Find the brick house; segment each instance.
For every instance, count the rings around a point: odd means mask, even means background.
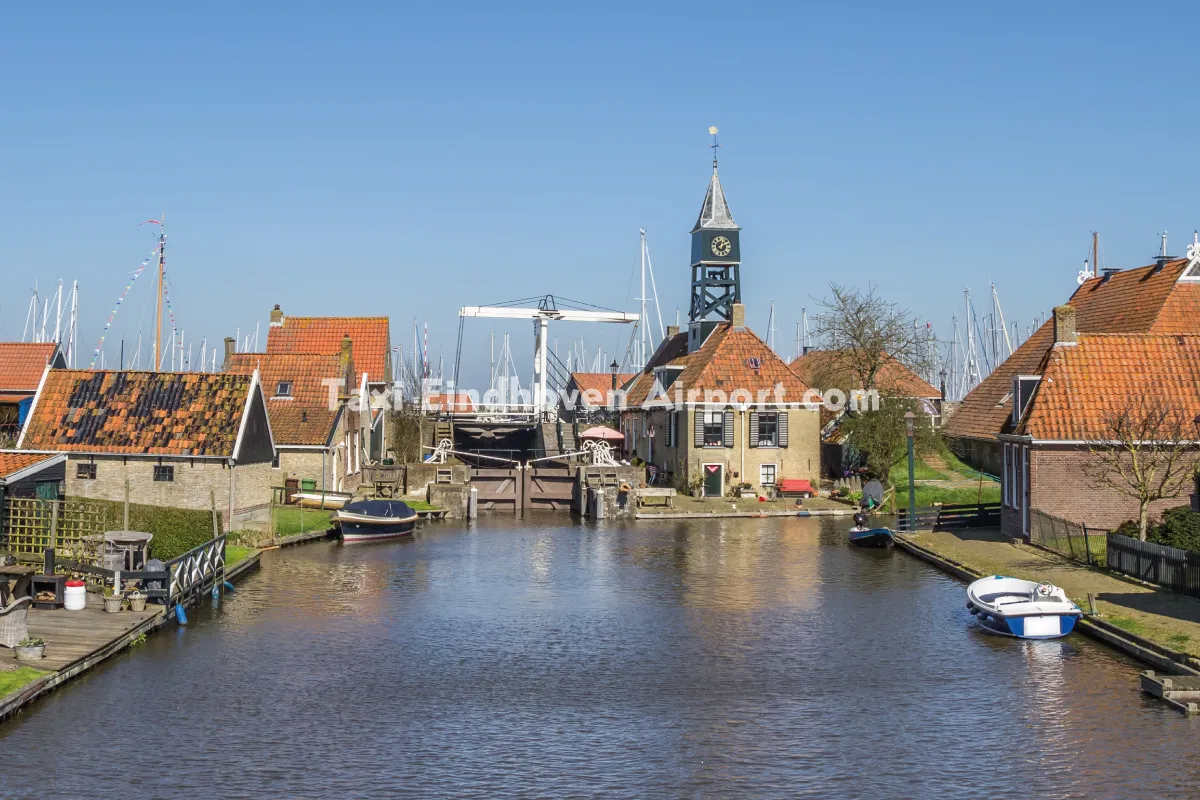
[[[759,337],[744,326],[744,306],[736,304],[732,320],[713,326],[698,348],[688,353],[689,334],[671,326],[668,336],[627,390],[621,421],[627,456],[641,458],[662,476],[656,481],[688,492],[699,487],[706,496],[722,496],[739,483],[747,483],[759,491],[768,489],[784,478],[805,478],[818,485],[820,474],[820,400]]]
[[[1066,304],[1075,311],[1075,328],[1080,335],[1108,333],[1149,334],[1200,333],[1200,263],[1193,259],[1163,259],[1153,264],[1125,271],[1109,270],[1080,284]],[[1004,455],[1000,434],[1012,433],[1014,387],[1019,377],[1041,375],[1055,341],[1053,320],[1048,320],[968,394],[956,412],[947,419],[942,429],[950,445],[965,462],[987,473],[1002,476],[1005,468]]]
[[[228,529],[266,518],[271,498],[274,445],[259,376],[222,373],[175,373],[47,369],[19,441],[20,449],[65,453],[67,459],[65,477],[66,496],[123,501],[128,480],[130,500],[135,503],[208,510],[211,492]]]
[[[47,366],[62,368],[66,366],[64,358],[56,343],[0,342],[0,438],[15,442],[20,432],[20,425],[24,420]]]
[[[237,353],[230,356],[227,371],[244,374],[259,372],[276,449],[274,485],[282,487],[287,479],[310,480],[321,490],[350,491],[360,481],[363,453],[357,413],[346,400],[357,391],[350,342],[346,339],[343,353],[336,355],[277,353]]]
[[[393,392],[392,350],[389,317],[289,317],[276,304],[270,315],[266,353],[279,353],[338,355],[342,350],[344,337],[352,342],[356,372],[354,377],[358,400],[351,403],[352,407],[365,409],[369,406],[372,412],[359,414],[359,426],[367,463],[378,462],[383,458],[389,442],[388,412],[393,410]]]
[[[1138,516],[1138,501],[1112,489],[1095,487],[1093,449],[1114,438],[1109,420],[1131,409],[1162,406],[1176,410],[1186,422],[1189,439],[1197,437],[1191,422],[1200,412],[1200,334],[1075,334],[1072,306],[1055,308],[1055,341],[1038,369],[1014,379],[1015,409],[1010,432],[998,435],[1002,450],[1002,529],[1010,536],[1028,538],[1032,509],[1095,527],[1110,528]],[[1151,503],[1151,516],[1182,502],[1179,496]],[[1181,495],[1192,491],[1192,481],[1187,481]],[[1195,463],[1195,457],[1185,453],[1185,463]]]

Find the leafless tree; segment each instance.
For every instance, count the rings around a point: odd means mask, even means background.
[[[916,316],[881,296],[874,285],[864,289],[830,283],[831,298],[821,301],[823,311],[815,317],[816,336],[822,348],[833,352],[837,369],[851,373],[861,386],[844,388],[878,389],[877,380],[882,369],[893,359],[922,376],[931,374],[933,354],[926,328]]]
[[[1149,525],[1149,505],[1155,501],[1179,496],[1192,482],[1196,464],[1196,431],[1192,419],[1180,409],[1160,400],[1130,401],[1119,411],[1105,416],[1102,428],[1088,445],[1092,460],[1084,469],[1096,488],[1112,490],[1138,501],[1139,538],[1145,542]]]

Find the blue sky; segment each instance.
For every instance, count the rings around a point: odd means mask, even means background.
[[[147,218],[167,215],[172,303],[190,342],[252,330],[276,302],[292,314],[389,314],[395,343],[408,346],[413,318],[429,323],[433,354],[453,360],[457,307],[550,293],[630,310],[639,225],[647,229],[665,315],[686,314],[689,237],[709,172],[708,125],[721,127],[721,176],[743,235],[743,288],[751,326],[765,334],[768,304],[776,300],[781,354],[788,356],[801,306],[815,307],[830,280],[874,285],[949,336],[950,315],[970,286],[983,313],[990,280],[996,282],[1007,318],[1022,325],[1070,294],[1094,229],[1100,230],[1104,264],[1126,268],[1148,262],[1164,229],[1180,254],[1200,223],[1195,147],[1197,66],[1190,54],[1198,13],[1193,5],[1069,4],[695,4],[207,4],[184,9],[163,5],[10,4],[0,11],[0,305],[4,338],[20,338],[33,281],[44,289],[59,278],[81,283],[80,340],[89,354],[127,278],[153,246]],[[485,383],[488,330],[511,331],[520,367],[528,369],[533,338],[528,324],[472,321],[465,328],[464,382]],[[119,344],[150,328],[148,274],[134,284],[105,345],[111,366]],[[553,333],[561,343],[583,334],[590,349],[623,350],[620,330],[566,326]]]

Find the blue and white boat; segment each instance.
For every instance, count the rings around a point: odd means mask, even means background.
[[[335,512],[334,519],[340,527],[342,542],[376,541],[412,535],[418,516],[407,504],[399,500],[371,499],[346,504],[341,510]]]
[[[1027,639],[1050,639],[1068,635],[1082,615],[1081,610],[1069,600],[1062,589],[1049,583],[1041,583],[996,575],[974,581],[967,588],[967,607],[983,628],[993,633]]]
[[[850,544],[861,547],[876,548],[885,548],[894,545],[895,541],[893,532],[886,527],[870,529],[863,527],[854,527],[849,530],[849,540]]]

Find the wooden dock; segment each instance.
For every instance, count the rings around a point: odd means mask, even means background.
[[[1200,676],[1159,675],[1152,671],[1143,671],[1140,678],[1141,687],[1143,691],[1156,697],[1185,714],[1200,714]]]
[[[46,675],[28,684],[0,701],[0,722],[36,698],[122,650],[140,636],[148,634],[163,623],[163,606],[149,604],[144,612],[122,611],[114,614],[106,613],[99,602],[92,602],[82,611],[30,609],[28,620],[29,636],[44,638],[47,642],[44,659],[32,663],[16,661],[14,650],[0,647],[0,666],[28,666],[48,671]]]

